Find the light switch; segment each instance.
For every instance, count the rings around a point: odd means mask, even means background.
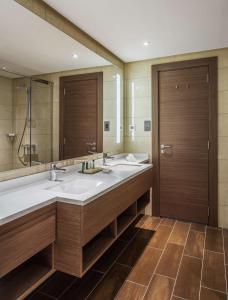
[[[149,120],[144,120],[144,131],[151,131],[151,121]]]
[[[104,121],[104,131],[110,131],[110,121]]]

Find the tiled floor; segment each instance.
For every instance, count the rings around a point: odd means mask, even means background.
[[[141,216],[136,221],[86,275],[82,280],[62,273],[56,273],[27,299],[32,300],[49,300],[53,299],[64,300],[79,300],[83,299],[98,300],[108,300],[112,299],[125,300],[173,300],[190,299],[213,300],[227,300],[227,279],[226,272],[228,272],[228,230],[206,227],[202,225],[185,223],[177,221]]]

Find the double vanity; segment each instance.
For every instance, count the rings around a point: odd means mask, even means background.
[[[0,295],[4,295],[4,300],[11,299],[22,299],[53,273],[57,270],[79,277],[83,276],[136,218],[150,201],[150,190],[152,183],[152,165],[145,163],[148,158],[143,155],[136,156],[136,162],[127,162],[124,155],[120,155],[108,164],[108,172],[100,172],[92,175],[79,173],[81,165],[68,166],[65,174],[60,173],[59,181],[49,181],[47,172],[0,183],[0,212]],[[98,166],[103,162],[97,161]]]

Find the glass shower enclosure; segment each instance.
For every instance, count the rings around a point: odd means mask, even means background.
[[[40,79],[29,78],[26,90],[26,100],[24,104],[24,110],[21,106],[20,110],[24,111],[24,119],[20,120],[20,117],[17,121],[17,112],[15,115],[15,126],[17,133],[17,156],[16,163],[19,164],[18,167],[22,166],[31,166],[52,161],[52,126],[53,104],[53,83]],[[17,109],[17,105],[15,102],[16,107]]]
[[[0,130],[1,131],[0,142],[5,144],[3,151],[7,151],[7,164],[0,159],[0,171],[4,171],[46,163],[52,161],[53,149],[52,150],[53,114],[53,83],[37,77],[23,77],[6,71],[0,73],[0,103],[4,109],[7,107],[7,116],[0,115],[0,125],[2,117],[4,126]]]

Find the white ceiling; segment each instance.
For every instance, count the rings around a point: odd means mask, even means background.
[[[44,73],[48,73],[74,69],[92,67],[111,64],[71,38],[14,1],[15,0],[1,0],[0,17],[0,69],[4,67],[17,73],[21,73],[25,75],[35,75]],[[77,59],[72,58],[75,53],[79,56]],[[0,76],[7,75],[3,72],[0,72]]]
[[[132,61],[178,54],[227,47],[228,45],[228,0],[113,0],[66,0],[62,1],[56,0],[44,0],[50,5],[101,43],[126,62]],[[142,43],[147,40],[151,42],[150,47],[144,47]]]

